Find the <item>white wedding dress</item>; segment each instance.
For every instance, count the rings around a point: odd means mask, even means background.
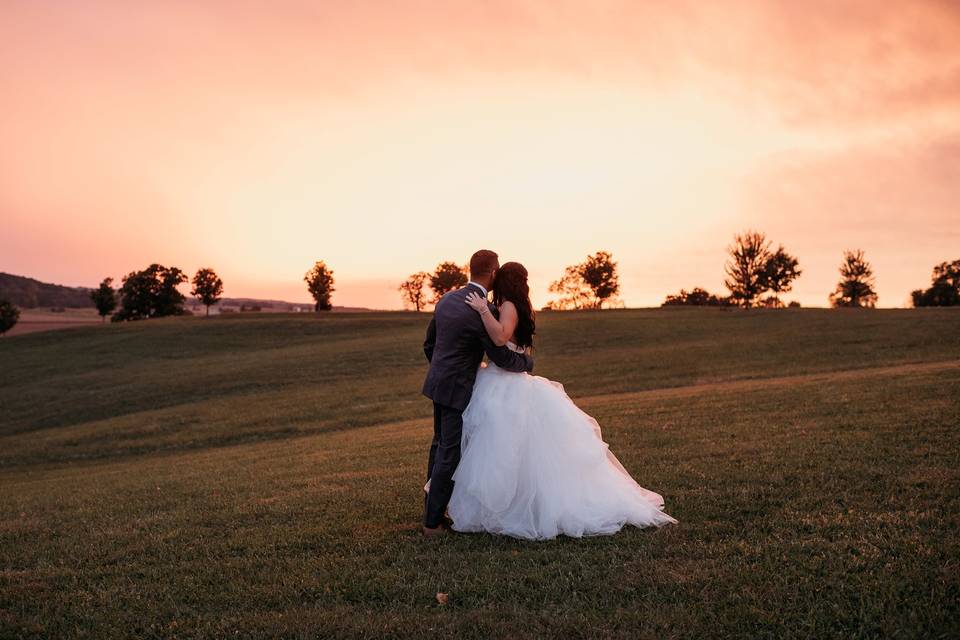
[[[487,532],[527,539],[550,539],[562,534],[575,537],[612,534],[628,524],[643,528],[677,522],[663,511],[663,497],[636,484],[603,441],[598,423],[574,404],[560,384],[538,376],[504,371],[491,363],[479,371],[470,402],[463,415],[462,457],[453,478],[455,483],[448,509],[454,530],[464,532]]]

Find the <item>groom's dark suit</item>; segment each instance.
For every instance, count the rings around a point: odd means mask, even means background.
[[[423,394],[434,401],[434,435],[429,454],[427,476],[430,480],[430,490],[425,502],[424,526],[435,527],[441,522],[453,490],[452,476],[459,462],[461,453],[462,413],[470,401],[478,368],[485,354],[498,366],[508,371],[519,372],[533,370],[533,358],[495,345],[486,332],[480,315],[466,303],[466,296],[473,291],[483,295],[480,287],[472,284],[447,294],[437,304],[424,343],[424,352],[430,365],[423,387]],[[496,309],[491,305],[491,311],[496,314]]]

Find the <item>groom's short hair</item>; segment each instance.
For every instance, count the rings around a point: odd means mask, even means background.
[[[475,252],[472,256],[470,262],[470,271],[471,277],[486,275],[492,275],[499,266],[498,255],[494,252],[486,249]]]

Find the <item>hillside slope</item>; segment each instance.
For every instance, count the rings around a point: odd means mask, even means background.
[[[5,299],[22,308],[55,307],[89,308],[94,306],[89,296],[91,289],[80,287],[70,287],[42,282],[31,278],[4,273],[0,273],[0,298]]]
[[[281,315],[174,319],[28,335],[0,342],[0,637],[41,638],[391,638],[956,637],[960,631],[959,535],[960,491],[960,345],[955,337],[958,317],[952,310],[849,312],[748,312],[690,309],[540,315],[537,372],[561,380],[583,408],[596,417],[613,452],[642,485],[660,492],[680,524],[655,531],[628,529],[612,537],[530,543],[485,534],[426,541],[418,533],[426,452],[431,432],[429,402],[418,394],[425,363],[419,347],[428,316],[419,314]]]
[[[237,314],[212,318],[174,318],[21,336],[0,341],[0,362],[17,364],[0,368],[0,437],[24,434],[0,449],[0,462],[65,460],[213,446],[382,423],[428,415],[429,403],[418,394],[426,364],[420,346],[429,315],[399,312],[350,314]],[[788,375],[960,358],[960,344],[954,333],[960,318],[953,310],[879,310],[865,313],[816,310],[778,312],[694,309],[539,314],[536,373],[561,381],[574,397],[690,385],[707,382]]]

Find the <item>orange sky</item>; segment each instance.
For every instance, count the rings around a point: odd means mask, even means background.
[[[0,270],[65,284],[89,286],[156,261],[188,270],[211,265],[223,276],[227,295],[307,300],[301,276],[315,259],[324,259],[337,273],[335,304],[399,308],[396,285],[405,275],[486,247],[529,266],[535,303],[547,302],[546,285],[568,265],[599,249],[611,250],[620,263],[624,302],[629,306],[655,305],[682,286],[722,290],[724,249],[736,231],[757,227],[799,257],[804,274],[787,298],[824,306],[844,248],[863,248],[876,271],[880,306],[904,306],[911,289],[927,285],[933,264],[960,257],[960,7],[949,0],[923,2],[827,1],[652,2],[622,1],[249,2],[5,0],[0,21],[0,218],[3,240]]]

